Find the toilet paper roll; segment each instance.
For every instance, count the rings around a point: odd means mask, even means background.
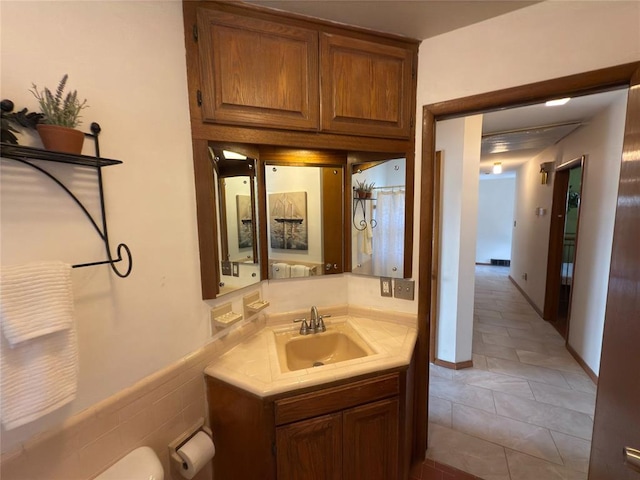
[[[182,447],[177,450],[177,454],[182,458],[183,462],[181,474],[186,479],[190,480],[215,456],[215,447],[211,439],[204,431],[200,431],[186,442]]]

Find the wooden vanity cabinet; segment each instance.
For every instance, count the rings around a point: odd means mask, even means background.
[[[412,394],[407,369],[399,371],[374,374],[356,380],[335,382],[330,386],[315,386],[302,393],[292,393],[261,399],[215,378],[207,378],[210,420],[217,452],[214,462],[214,478],[255,478],[277,480],[393,480],[407,478],[412,424],[411,412]]]
[[[319,127],[318,68],[318,32],[291,25],[199,7],[197,13],[197,35],[199,47],[200,71],[202,85],[199,94],[203,121],[303,130],[315,130]]]
[[[196,104],[201,122],[355,136],[409,139],[413,132],[418,42],[397,36],[372,32],[253,6],[223,2],[196,2],[184,1],[190,95],[198,97]],[[195,112],[192,98],[192,120]]]
[[[323,131],[356,135],[409,138],[411,132],[413,109],[412,93],[415,89],[414,53],[408,49],[334,34],[322,33],[320,38],[322,119],[321,126]]]

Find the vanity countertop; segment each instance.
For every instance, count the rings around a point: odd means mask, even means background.
[[[417,337],[416,327],[404,324],[347,315],[325,320],[328,333],[336,324],[347,322],[374,351],[374,355],[322,366],[282,373],[280,369],[274,334],[285,331],[298,331],[299,325],[267,326],[230,350],[210,364],[205,369],[206,374],[243,389],[261,397],[265,397],[310,386],[322,384],[359,375],[409,365]],[[324,335],[320,333],[313,335]]]

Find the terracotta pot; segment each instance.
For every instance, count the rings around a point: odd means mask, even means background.
[[[62,126],[45,124],[38,124],[37,129],[45,149],[48,150],[73,154],[81,154],[85,136],[82,131]]]
[[[367,197],[366,196],[367,192],[358,190],[355,191],[356,195],[356,198],[362,199]]]

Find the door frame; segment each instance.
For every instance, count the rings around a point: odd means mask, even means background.
[[[584,155],[563,163],[556,167],[553,182],[553,195],[552,200],[548,252],[543,319],[550,322],[557,322],[558,309],[560,301],[561,277],[564,250],[563,245],[566,216],[566,198],[569,186],[569,179],[570,171],[574,168],[581,167],[580,195],[582,195],[586,162],[586,156]],[[559,332],[565,340],[565,344],[568,344],[571,309],[571,300],[573,293],[573,284],[576,278],[574,261],[568,311],[566,321],[565,333]],[[579,207],[574,246],[574,260],[577,253],[579,227],[581,212]]]
[[[427,446],[428,412],[428,394],[430,341],[433,246],[433,215],[435,155],[435,131],[436,121],[486,112],[492,110],[537,104],[552,98],[573,97],[596,93],[621,87],[629,87],[634,73],[640,74],[640,61],[530,84],[427,105],[423,106],[421,173],[420,188],[420,218],[418,294],[418,338],[416,346],[414,439],[411,459],[415,462],[424,460]],[[640,111],[635,113],[640,117]]]

